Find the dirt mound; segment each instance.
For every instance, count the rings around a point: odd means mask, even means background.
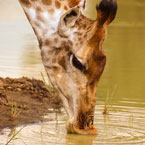
[[[27,77],[24,77],[16,79],[8,78],[0,78],[0,130],[6,127],[13,127],[17,125],[28,123],[32,123],[37,122],[43,120],[43,116],[47,114],[48,113],[50,113],[49,108],[60,109],[62,105],[60,100],[57,95],[52,89],[49,92],[48,90],[43,82],[39,80],[26,78]]]

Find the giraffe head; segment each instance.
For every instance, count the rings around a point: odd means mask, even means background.
[[[51,83],[54,88],[58,93],[63,103],[65,109],[68,115],[67,128],[68,133],[91,134],[96,134],[97,132],[93,125],[95,105],[96,103],[96,89],[101,75],[104,69],[106,62],[106,57],[102,50],[102,44],[106,37],[107,27],[112,21],[115,17],[117,9],[116,1],[110,0],[102,0],[99,5],[96,6],[96,12],[98,15],[96,20],[92,20],[84,16],[84,12],[86,1],[84,0],[28,0],[19,0],[29,20],[38,39],[41,51],[41,54],[44,66]]]

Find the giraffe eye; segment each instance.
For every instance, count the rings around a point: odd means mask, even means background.
[[[74,54],[72,54],[72,63],[74,67],[78,69],[82,72],[86,71],[86,66],[80,62]]]

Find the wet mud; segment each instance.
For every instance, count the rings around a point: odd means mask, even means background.
[[[49,120],[49,118],[45,119],[44,120],[44,115],[56,111],[58,111],[62,106],[61,102],[57,95],[52,89],[48,91],[45,84],[41,80],[31,79],[24,77],[15,79],[11,78],[0,78],[0,133],[2,129],[7,127],[12,128],[19,125],[23,124],[34,123],[41,121]]]

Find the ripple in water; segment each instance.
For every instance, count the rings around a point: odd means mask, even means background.
[[[99,144],[114,145],[118,144],[127,145],[131,144],[144,145],[145,143],[145,115],[144,117],[145,108],[128,107],[116,106],[113,107],[113,111],[111,111],[110,115],[105,115],[105,117],[102,113],[103,111],[103,107],[104,106],[100,105],[96,107],[95,116],[95,126],[97,127],[98,131],[98,136],[93,136],[71,135],[67,135],[66,132],[65,126],[66,120],[67,118],[65,113],[64,112],[60,114],[48,114],[48,116],[45,116],[53,120],[48,122],[37,124],[29,125],[24,127],[17,137],[18,139],[11,142],[11,144],[17,145],[25,145],[23,144],[32,145],[41,145],[39,144],[46,145],[101,145]],[[3,130],[4,134],[0,136],[0,143],[1,145],[5,145],[7,141],[10,130],[9,129],[5,129]],[[23,127],[18,127],[17,130],[18,130]]]

